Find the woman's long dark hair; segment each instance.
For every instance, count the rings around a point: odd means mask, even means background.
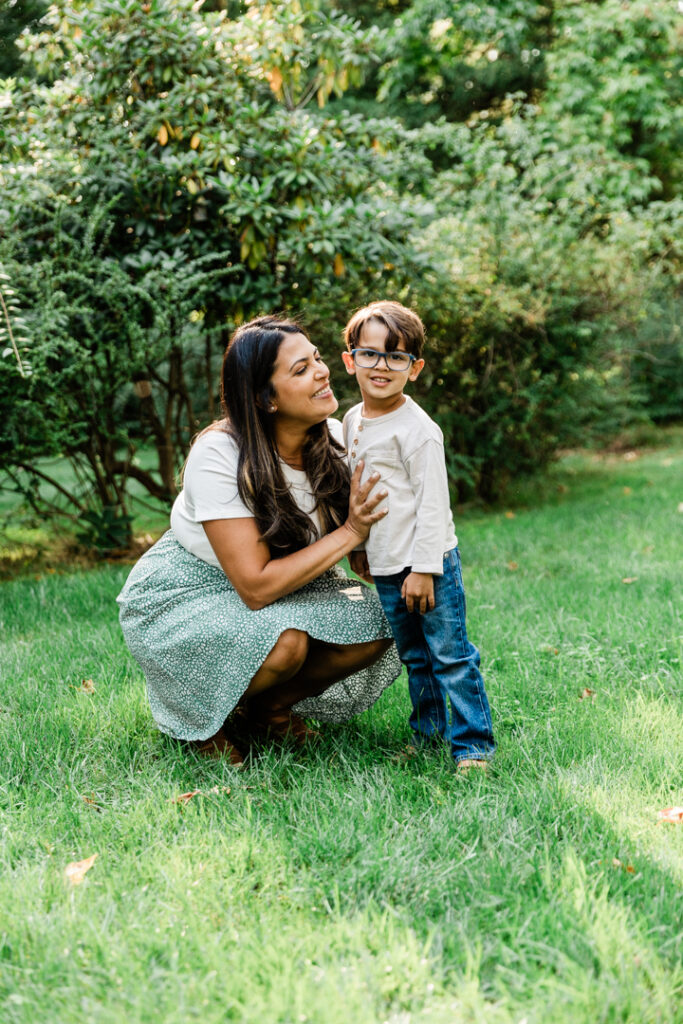
[[[275,440],[273,414],[268,411],[275,396],[271,381],[280,346],[287,334],[308,334],[292,320],[261,317],[240,326],[230,339],[223,361],[221,389],[221,401],[227,429],[237,442],[239,449],[237,482],[241,499],[253,513],[260,532],[269,545],[272,557],[281,557],[304,547],[316,538],[315,528],[308,515],[300,510],[293,498],[283,472]],[[315,498],[323,535],[343,524],[347,516],[349,491],[349,473],[344,456],[345,450],[330,434],[327,421],[310,427],[303,451],[303,465]]]

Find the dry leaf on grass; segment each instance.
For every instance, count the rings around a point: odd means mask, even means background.
[[[98,855],[97,852],[90,857],[84,860],[77,862],[70,862],[65,869],[65,876],[72,886],[78,885],[82,883],[86,874],[92,867]]]
[[[579,696],[579,699],[584,700],[594,700],[596,696],[596,691],[586,687],[582,691]]]
[[[510,510],[506,510],[504,514],[506,519],[514,519],[515,517],[515,513]]]
[[[622,493],[627,496],[631,494],[632,492],[632,488],[628,486],[624,486],[622,489]]]
[[[519,569],[519,565],[517,562],[513,561],[508,561],[507,566],[508,570],[512,571],[516,571]]]
[[[92,679],[82,679],[80,687],[80,691],[89,694],[93,694],[95,691],[95,687],[94,683]]]
[[[171,799],[171,802],[181,804],[185,804],[189,802],[194,797],[201,794],[201,790],[194,790],[179,795]]]
[[[627,872],[631,874],[635,874],[635,869],[632,865],[623,863],[617,858],[613,858],[612,865],[617,868],[620,868]]]
[[[637,581],[639,577],[626,577],[621,580],[622,584],[631,584]]]
[[[683,823],[683,807],[678,806],[661,809],[658,814],[659,821],[662,823]]]
[[[228,794],[232,791],[229,786],[220,786],[216,785],[207,791],[197,790],[187,792],[179,795],[179,796],[172,798],[170,802],[180,804],[186,804],[195,797],[198,796]]]

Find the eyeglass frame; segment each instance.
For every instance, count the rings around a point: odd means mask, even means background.
[[[388,372],[395,370],[397,372],[409,372],[418,357],[403,350],[394,350],[390,352],[376,350],[363,346],[349,350],[354,362],[354,365],[358,366],[356,359],[356,353],[361,352],[366,352],[371,353],[377,357],[376,361],[370,366],[361,366],[360,369],[373,369],[378,366],[381,358],[383,357],[385,362],[385,366]],[[400,351],[402,355],[407,356],[410,361],[406,367],[400,368],[390,367],[388,361],[387,357],[397,351]]]

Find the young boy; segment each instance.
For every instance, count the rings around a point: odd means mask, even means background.
[[[467,639],[461,566],[451,511],[441,430],[404,391],[408,381],[415,381],[423,368],[424,328],[419,316],[399,303],[379,300],[354,313],[345,330],[346,350],[342,357],[348,373],[357,377],[363,401],[345,414],[344,435],[352,470],[362,458],[366,473],[380,472],[380,485],[387,490],[388,514],[373,526],[363,551],[352,552],[351,567],[361,578],[372,578],[394,635],[400,657],[407,668],[413,710],[410,721],[416,747],[440,735],[447,742],[460,771],[486,767],[495,750],[489,705],[480,669],[479,651]]]

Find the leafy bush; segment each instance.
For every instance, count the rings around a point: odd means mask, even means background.
[[[460,493],[494,497],[518,474],[544,465],[559,447],[649,416],[658,420],[680,415],[680,208],[673,196],[680,178],[680,127],[675,115],[678,74],[673,6],[665,0],[547,5],[528,0],[492,4],[394,0],[376,4],[303,0],[289,4],[180,0],[57,0],[40,26],[21,37],[27,75],[0,84],[0,258],[24,312],[29,346],[22,340],[18,356],[33,372],[22,378],[14,350],[0,361],[1,449],[14,486],[41,508],[41,456],[66,453],[82,481],[74,494],[58,491],[58,505],[100,549],[118,545],[129,531],[131,480],[163,503],[170,502],[189,439],[217,410],[216,386],[222,349],[234,325],[258,312],[300,312],[333,367],[342,327],[352,309],[376,297],[392,297],[417,307],[430,329],[428,364],[417,391],[444,428],[453,479]],[[407,118],[361,116],[346,107],[370,108],[362,77],[383,59],[374,79],[385,104],[370,109]],[[336,372],[343,400],[356,400],[352,381]],[[150,469],[137,461],[141,446],[152,447],[157,461]]]
[[[311,99],[320,105],[358,79],[375,34],[314,0],[285,7],[252,1],[244,16],[230,22],[223,13],[202,15],[193,0],[154,0],[145,6],[128,0],[55,3],[48,18],[51,31],[27,38],[26,51],[45,84],[9,81],[0,113],[5,144],[0,183],[10,201],[0,221],[0,246],[30,318],[34,375],[27,391],[19,394],[4,429],[9,463],[23,473],[53,444],[77,462],[88,493],[73,496],[77,515],[104,522],[113,508],[123,523],[127,512],[127,481],[134,477],[152,496],[169,501],[191,435],[214,413],[219,361],[231,327],[256,312],[310,304],[333,288],[346,310],[361,288],[384,277],[407,246],[413,215],[396,201],[392,152],[377,139],[397,132],[392,122],[369,125],[351,115],[332,118],[306,107]],[[149,440],[157,448],[157,473],[144,472],[135,462],[135,447]],[[29,110],[33,131],[25,130]]]
[[[430,339],[426,368],[419,381],[424,403],[444,428],[452,478],[461,497],[476,493],[485,498],[497,498],[517,475],[544,466],[560,447],[583,442],[598,434],[606,438],[644,416],[643,403],[650,400],[635,377],[635,367],[648,355],[642,333],[643,316],[652,303],[652,280],[626,234],[607,238],[579,237],[570,225],[561,226],[538,215],[533,216],[525,204],[478,208],[432,222],[420,242],[435,267],[414,289],[411,296],[426,322]],[[671,369],[680,367],[680,345],[677,362],[672,359]]]

